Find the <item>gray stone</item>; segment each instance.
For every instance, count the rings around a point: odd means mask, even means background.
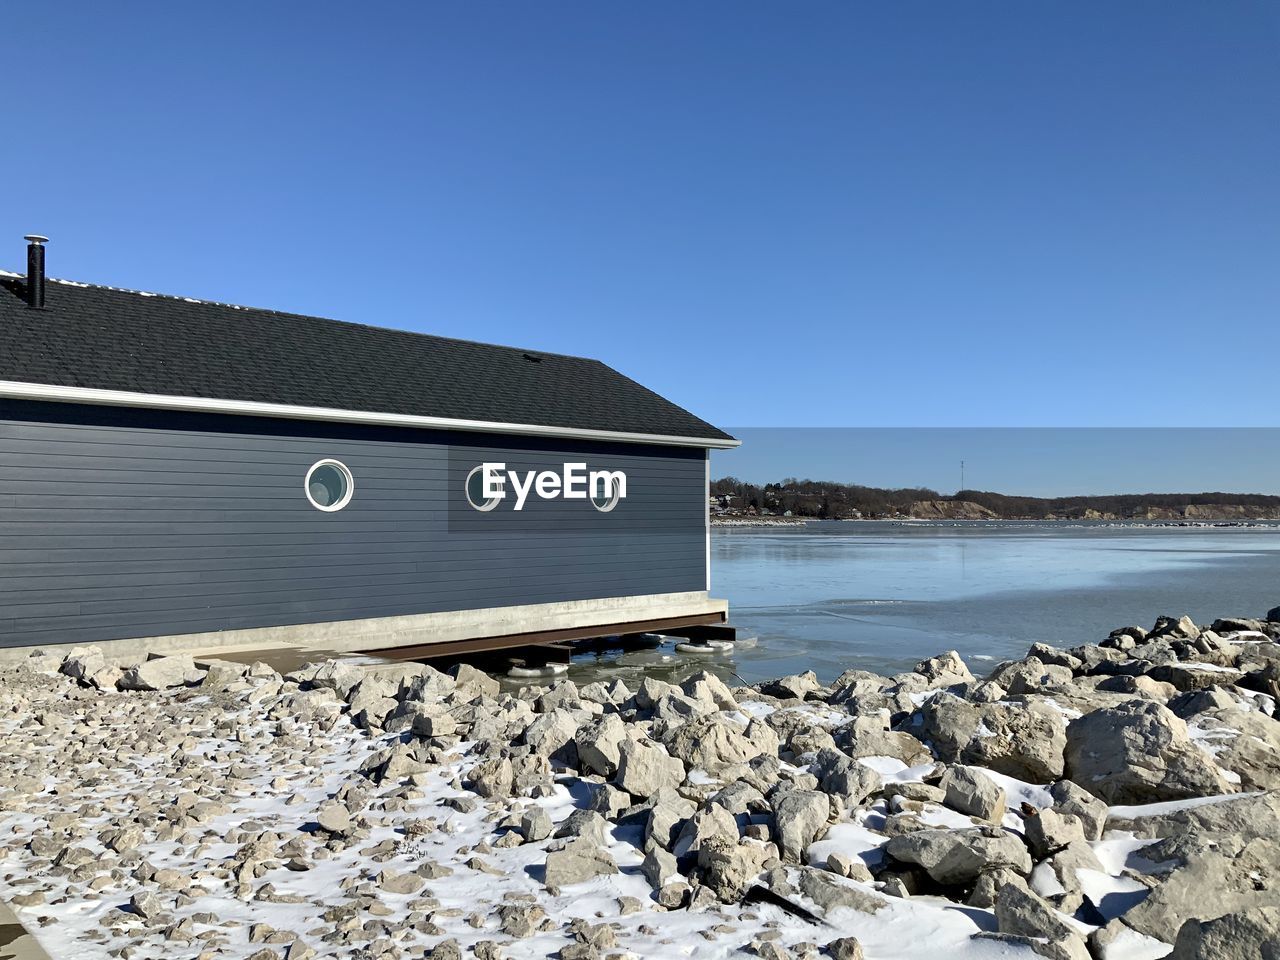
[[[836,938],[826,944],[826,953],[834,960],[864,960],[864,954],[861,944],[856,938],[850,937]]]
[[[994,780],[974,768],[957,766],[949,768],[943,777],[940,785],[944,792],[944,803],[953,809],[996,824],[1002,822],[1006,809],[1006,793]]]
[[[1072,815],[1079,819],[1087,841],[1101,839],[1105,826],[1108,813],[1107,805],[1082,787],[1068,780],[1055,782],[1048,790],[1054,801],[1053,809],[1059,813]]]
[[[575,738],[580,765],[584,772],[592,772],[610,779],[616,773],[620,759],[620,746],[627,737],[626,725],[617,714],[608,714],[579,731]]]
[[[1064,951],[1063,956],[1090,960],[1090,954],[1084,940],[1075,927],[1046,903],[1024,887],[1017,884],[1007,884],[997,891],[994,908],[999,932],[1034,938],[1046,938]]]
[[[655,890],[661,889],[667,882],[680,876],[676,857],[666,850],[657,845],[647,851],[641,865],[641,873]]]
[[[888,901],[881,895],[870,892],[850,881],[839,878],[828,872],[809,867],[799,867],[798,872],[798,883],[800,892],[818,907],[822,915],[838,909],[849,909],[873,915],[887,905]]]
[[[534,806],[525,810],[521,815],[520,826],[521,833],[527,842],[536,842],[547,839],[552,834],[553,824],[547,811],[542,806]]]
[[[1116,707],[1098,710],[1072,721],[1067,730],[1066,767],[1068,777],[1109,804],[1140,804],[1226,793],[1231,789],[1213,762],[1190,740],[1185,723],[1160,703],[1134,700]]]
[[[891,838],[884,848],[889,855],[900,862],[919,865],[936,881],[945,885],[958,885],[972,882],[985,870],[1006,867],[1024,875],[1031,871],[1032,863],[1024,843],[1015,835],[993,827],[954,830],[940,829],[919,830]]]
[[[1036,860],[1045,859],[1074,841],[1086,842],[1083,822],[1076,815],[1060,813],[1051,808],[1040,811],[1037,815],[1028,817],[1024,820],[1024,835],[1028,846]]]
[[[424,883],[423,878],[413,873],[397,873],[391,870],[385,869],[380,874],[378,882],[379,888],[389,893],[401,895],[412,895],[421,889]]]
[[[1264,907],[1244,913],[1231,913],[1207,921],[1187,920],[1178,931],[1173,951],[1167,960],[1280,960],[1280,907]]]
[[[334,801],[329,801],[322,804],[317,812],[316,821],[322,829],[329,833],[337,835],[344,835],[350,832],[353,826],[349,811],[344,804]]]
[[[119,680],[118,686],[124,690],[154,691],[183,686],[199,682],[203,675],[203,671],[196,667],[190,656],[180,654],[147,660],[126,670]]]
[[[939,758],[949,763],[961,763],[982,767],[1032,783],[1044,783],[1059,779],[1063,772],[1063,752],[1066,745],[1066,721],[1058,711],[1037,700],[1013,704],[1004,703],[972,704],[948,692],[932,697],[920,710],[921,725],[919,737],[932,744]]]
[[[617,864],[607,851],[587,839],[574,839],[562,849],[548,854],[546,860],[544,884],[553,892],[574,884],[581,883],[598,876],[616,874],[618,870]]]
[[[814,671],[805,671],[804,673],[787,676],[760,684],[757,688],[766,695],[786,699],[794,698],[803,700],[809,694],[818,691],[821,686]]]
[[[777,753],[777,735],[765,724],[753,719],[746,729],[720,713],[692,719],[675,729],[665,740],[668,751],[691,769],[699,769],[714,774],[732,765],[745,763],[766,752]]]
[[[808,847],[826,828],[830,815],[830,802],[825,794],[815,791],[798,790],[778,793],[772,799],[774,818],[774,835],[780,849],[782,859],[794,862],[803,862]]]
[[[737,845],[739,834],[737,822],[723,807],[711,804],[698,811],[686,821],[675,842],[672,852],[678,857],[697,853],[709,838],[719,836]]]
[[[876,771],[834,749],[821,750],[812,766],[823,791],[837,799],[844,810],[849,811],[861,805],[870,797],[879,792],[882,786],[881,777]]]
[[[465,663],[459,663],[448,672],[455,680],[457,689],[480,695],[491,697],[497,697],[501,690],[501,682],[485,672]]]
[[[468,776],[473,790],[481,796],[489,798],[503,798],[511,796],[514,776],[511,761],[505,757],[486,759],[470,769]]]
[[[619,747],[619,763],[615,781],[618,787],[638,797],[649,797],[664,787],[674,788],[684,780],[685,768],[680,760],[669,755],[661,745],[626,740]]]

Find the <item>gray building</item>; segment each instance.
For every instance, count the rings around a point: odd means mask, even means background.
[[[598,361],[276,312],[45,278],[43,239],[29,244],[27,275],[0,273],[0,655],[14,656],[29,647],[90,642],[125,652],[303,644],[350,650],[419,647],[445,653],[647,630],[679,630],[725,622],[727,604],[709,597],[708,450],[737,445],[733,438]]]

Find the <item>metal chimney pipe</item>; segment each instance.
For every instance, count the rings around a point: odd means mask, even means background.
[[[40,235],[28,235],[24,237],[28,242],[28,256],[26,288],[28,307],[32,309],[43,309],[45,300],[45,249],[43,245],[48,242],[48,238]]]

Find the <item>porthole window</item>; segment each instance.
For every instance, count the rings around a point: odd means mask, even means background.
[[[501,501],[503,497],[490,498],[486,499],[484,495],[484,487],[483,464],[472,469],[467,476],[465,484],[465,490],[468,501],[475,510],[482,512],[489,512],[496,508]],[[498,484],[499,488],[505,489],[505,483],[500,477]]]
[[[596,510],[603,512],[610,512],[616,507],[620,499],[621,485],[614,477],[608,477],[598,484],[594,484],[591,493],[591,501]]]
[[[327,512],[334,512],[342,509],[350,502],[354,489],[353,475],[346,465],[337,460],[327,459],[316,462],[307,472],[304,484],[304,490],[309,501],[317,509]]]

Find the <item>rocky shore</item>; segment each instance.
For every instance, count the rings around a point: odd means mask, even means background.
[[[514,957],[609,958],[1007,958],[1228,960],[1280,956],[1280,609],[1268,620],[1222,619],[1207,627],[1169,617],[1064,651],[1039,644],[979,680],[953,651],[891,678],[851,669],[827,685],[808,673],[736,688],[703,671],[681,684],[557,683],[504,694],[495,679],[463,665],[447,675],[419,663],[364,668],[333,660],[282,676],[268,666],[168,657],[121,667],[91,647],[41,655],[0,672],[0,892],[52,957],[410,958]]]

